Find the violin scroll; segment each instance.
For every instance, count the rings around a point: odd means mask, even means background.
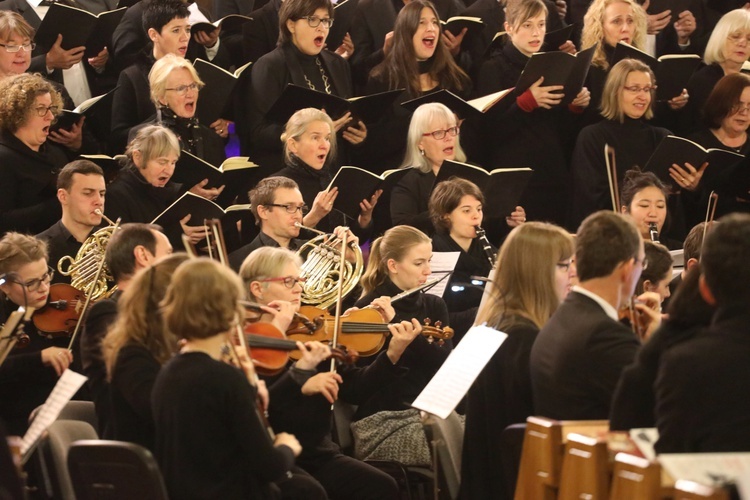
[[[431,321],[429,318],[425,318],[422,328],[422,335],[428,338],[427,339],[428,343],[433,343],[437,338],[437,345],[442,347],[445,343],[445,340],[451,339],[454,335],[454,331],[450,326],[442,327],[442,321],[436,321],[434,325],[431,325]]]

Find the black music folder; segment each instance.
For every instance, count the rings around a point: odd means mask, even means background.
[[[228,187],[234,184],[244,184],[246,180],[258,166],[247,157],[229,157],[221,165],[217,167],[186,151],[182,150],[173,175],[172,180],[187,187],[191,187],[208,178],[208,183],[205,187],[206,189],[219,187],[223,185]]]
[[[194,66],[201,80],[205,83],[205,87],[201,90],[197,103],[196,116],[202,124],[209,126],[218,119],[221,118],[231,99],[239,78],[245,70],[251,66],[251,61],[238,68],[232,73],[212,63],[196,57]]]
[[[250,205],[233,205],[224,209],[214,202],[188,191],[186,192],[153,220],[151,224],[157,224],[165,228],[178,223],[190,213],[191,218],[188,224],[192,226],[202,224],[205,219],[223,219],[227,216],[238,216],[250,210]]]
[[[638,59],[648,65],[655,74],[657,87],[656,96],[657,101],[664,101],[669,100],[680,95],[691,77],[701,63],[700,55],[692,54],[670,54],[662,56],[657,59],[642,51],[620,41],[615,48],[610,62],[611,66],[626,58]]]
[[[311,107],[325,110],[330,117],[335,120],[343,116],[346,112],[351,111],[353,119],[362,121],[366,123],[372,123],[378,121],[385,113],[404,89],[398,89],[370,95],[350,98],[346,99],[333,95],[292,84],[288,84],[281,95],[268,111],[267,116],[270,120],[279,123],[286,123],[291,116],[298,110]]]
[[[708,171],[721,172],[741,161],[745,156],[738,153],[716,148],[706,149],[694,142],[684,138],[670,135],[664,138],[646,163],[644,171],[652,172],[664,182],[679,190],[680,186],[669,176],[669,169],[674,163],[682,167],[689,162],[694,168],[699,169],[704,162],[710,163],[705,171],[709,178],[714,174]]]
[[[462,118],[466,118],[472,116],[479,116],[490,109],[504,98],[513,88],[503,90],[481,97],[467,101],[448,90],[444,89],[429,93],[414,99],[400,103],[403,107],[413,112],[420,106],[424,104],[435,102],[443,104],[457,114]]]
[[[579,52],[575,56],[564,52],[559,51],[534,53],[529,59],[516,85],[516,91],[521,94],[542,77],[545,77],[542,86],[560,85],[564,86],[563,92],[565,96],[559,104],[564,105],[571,103],[582,89],[587,76],[596,47],[596,45]]]
[[[389,192],[413,167],[388,170],[379,175],[358,167],[350,166],[342,166],[332,180],[326,189],[329,190],[334,187],[338,187],[338,194],[333,207],[356,221],[361,211],[359,205],[363,199],[369,199],[379,189]]]
[[[489,172],[480,167],[456,161],[444,160],[436,178],[435,185],[452,177],[459,177],[470,181],[479,186],[485,198],[484,212],[489,216],[498,217],[505,217],[510,215],[518,204],[533,173],[532,168],[505,168],[495,169]]]
[[[86,46],[85,57],[94,57],[106,46],[111,46],[112,35],[124,15],[126,7],[120,8],[95,15],[85,10],[55,2],[51,5],[40,26],[34,38],[41,51],[46,53],[55,44],[58,34],[63,34],[62,47],[65,51],[80,46]]]

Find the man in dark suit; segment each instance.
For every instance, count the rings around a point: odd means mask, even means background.
[[[540,332],[531,351],[531,374],[535,411],[538,415],[558,419],[608,419],[611,400],[622,369],[633,362],[641,343],[631,329],[618,321],[618,310],[631,298],[645,262],[644,244],[635,225],[629,217],[607,211],[600,211],[586,218],[578,230],[576,241],[576,264],[580,283],[571,292]],[[659,312],[639,305],[652,322],[658,322]],[[658,295],[649,301],[652,308],[658,308]]]
[[[249,193],[251,208],[260,232],[252,242],[229,254],[230,267],[238,272],[244,259],[254,250],[265,246],[282,247],[295,251],[305,242],[299,239],[300,229],[295,223],[302,224],[303,217],[307,211],[302,195],[295,181],[286,177],[275,176],[264,178]]]
[[[710,327],[704,334],[674,348],[663,355],[656,384],[656,421],[660,436],[655,449],[660,453],[680,453],[750,451],[750,400],[747,396],[750,383],[750,295],[750,261],[746,258],[750,253],[750,214],[733,214],[723,218],[707,235],[701,257],[701,276],[699,284],[701,295],[705,301],[717,307]]]
[[[694,267],[699,263],[704,234],[705,222],[701,222],[692,228],[685,240],[683,244],[683,268],[682,272],[673,278],[669,284],[670,296],[666,298],[662,304],[662,308],[666,310],[668,306],[670,298],[674,295],[688,271]]]

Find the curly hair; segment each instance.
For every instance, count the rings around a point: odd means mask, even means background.
[[[25,74],[10,76],[0,80],[0,93],[3,97],[4,105],[0,107],[0,129],[10,133],[15,133],[28,119],[37,97],[46,94],[50,94],[52,101],[51,106],[56,107],[59,115],[62,110],[62,98],[53,85],[38,74]]]
[[[418,61],[414,46],[413,38],[419,26],[422,9],[427,8],[431,9],[436,19],[440,21],[437,11],[433,3],[428,0],[413,0],[402,8],[396,20],[393,31],[393,46],[383,61],[371,71],[371,77],[380,78],[387,81],[389,89],[406,88],[410,96],[418,96],[422,94]],[[453,90],[463,90],[469,87],[470,83],[469,77],[455,62],[444,42],[442,36],[438,36],[432,65],[429,71],[430,77],[439,83],[442,87]]]
[[[606,8],[615,3],[622,3],[630,5],[635,23],[635,29],[633,34],[632,45],[639,50],[645,50],[647,30],[647,16],[642,7],[632,0],[594,0],[590,6],[584,17],[584,25],[581,37],[581,51],[597,44],[591,64],[608,71],[610,65],[604,48],[605,42],[604,26]]]

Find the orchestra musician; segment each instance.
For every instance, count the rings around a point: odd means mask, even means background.
[[[155,452],[170,498],[277,498],[278,489],[272,482],[283,477],[293,466],[295,457],[301,453],[301,446],[293,435],[281,432],[272,441],[262,421],[255,402],[259,394],[268,408],[267,392],[257,385],[257,377],[246,353],[236,352],[242,368],[233,367],[222,361],[231,338],[245,313],[239,304],[245,293],[239,277],[226,267],[208,259],[194,259],[182,264],[174,274],[165,298],[160,304],[168,331],[182,341],[182,351],[161,369],[154,385],[151,400],[156,434]]]
[[[104,256],[105,263],[111,274],[117,288],[109,297],[101,299],[92,305],[85,317],[80,336],[80,355],[83,374],[89,378],[86,383],[94,403],[97,416],[99,436],[105,437],[110,436],[111,417],[110,388],[102,346],[102,341],[119,314],[117,304],[124,291],[128,289],[137,272],[152,265],[156,261],[172,253],[172,246],[159,226],[137,223],[125,223],[110,237]]]
[[[69,161],[66,154],[59,146],[47,142],[51,125],[56,116],[62,112],[62,99],[52,84],[37,75],[20,74],[0,79],[0,93],[3,97],[3,104],[0,108],[0,234],[10,231],[28,232],[35,234],[47,229],[60,218],[60,204],[55,197],[57,172]]]
[[[330,498],[367,499],[398,497],[398,486],[388,475],[369,465],[344,455],[331,438],[331,404],[338,399],[351,404],[361,404],[393,384],[397,384],[406,371],[401,362],[402,355],[407,347],[422,330],[417,320],[406,320],[389,324],[391,335],[388,348],[382,350],[372,363],[362,369],[343,365],[335,373],[327,371],[319,364],[330,352],[329,348],[312,341],[302,346],[303,357],[272,382],[269,389],[274,403],[269,410],[271,422],[275,430],[285,430],[297,436],[304,450],[296,462],[323,485]],[[265,247],[254,251],[243,263],[240,273],[251,300],[277,309],[273,314],[263,314],[259,320],[270,321],[283,331],[287,330],[294,312],[299,311],[302,288],[299,279],[301,263],[300,258],[286,249]],[[390,297],[378,297],[368,304],[380,310],[384,320],[392,320],[396,313],[390,305]]]
[[[467,180],[459,178],[452,178],[436,185],[429,200],[429,213],[436,231],[432,238],[433,252],[461,252],[456,266],[450,278],[443,297],[449,310],[451,326],[454,330],[454,343],[458,342],[463,335],[473,323],[483,292],[483,286],[472,285],[472,276],[487,277],[494,264],[497,250],[480,231],[484,216],[484,197],[478,186]],[[522,213],[508,218],[508,226],[515,227],[523,223]]]
[[[360,282],[364,294],[355,305],[359,307],[368,306],[376,297],[387,296],[392,297],[425,283],[431,272],[432,243],[429,237],[414,227],[402,225],[390,229],[372,243],[367,268]],[[378,393],[359,406],[354,418],[359,427],[379,426],[383,418],[392,411],[404,412],[403,417],[416,416],[415,411],[408,406],[418,395],[435,374],[452,350],[452,342],[448,339],[443,346],[420,335],[410,343],[401,358],[401,366],[409,369],[408,374],[394,383],[383,385]],[[429,318],[434,326],[438,322],[444,326],[448,325],[449,315],[446,305],[442,298],[417,291],[391,304],[396,314],[393,321],[408,321],[415,319],[421,323]],[[416,446],[425,441],[421,426],[416,434],[390,436],[395,440],[407,439]],[[367,449],[376,444],[363,441],[365,437],[361,433],[358,437],[362,449]],[[415,457],[389,456],[388,458],[407,463]],[[388,339],[383,349],[388,349]],[[415,450],[405,449],[405,453]]]
[[[647,268],[643,270],[636,286],[635,293],[639,295],[645,292],[654,292],[659,295],[661,305],[671,294],[669,285],[672,279],[673,271],[673,259],[667,248],[662,244],[649,241],[644,241],[644,247],[646,258],[649,264]]]
[[[638,169],[632,169],[624,174],[624,181],[621,192],[621,213],[630,215],[635,222],[644,241],[651,241],[655,238],[670,249],[678,249],[682,247],[682,243],[662,234],[668,214],[668,203],[669,189],[653,172],[643,172]],[[656,234],[652,237],[651,230],[655,224]]]
[[[101,343],[106,365],[110,399],[109,420],[104,438],[136,443],[154,451],[154,427],[151,404],[151,392],[159,370],[177,351],[177,339],[165,329],[159,303],[164,297],[172,275],[178,266],[189,258],[185,253],[167,256],[139,272],[134,276],[117,302],[117,317]]]
[[[62,216],[59,221],[36,236],[48,243],[49,262],[55,267],[63,256],[75,258],[82,245],[94,230],[102,224],[106,189],[103,171],[99,166],[88,160],[75,160],[64,167],[59,173],[57,179],[57,197],[62,209]],[[70,283],[71,277],[59,273],[52,282],[56,283]]]
[[[579,285],[574,287],[546,324],[541,329],[531,350],[530,365],[535,414],[557,419],[608,419],[613,392],[623,368],[632,363],[642,341],[634,332],[619,321],[618,310],[630,301],[642,269],[648,266],[643,248],[643,240],[631,218],[609,211],[599,211],[587,218],[577,232],[575,253]],[[661,321],[659,298],[650,292],[638,297],[636,319],[645,325],[644,338],[648,338]]]
[[[73,354],[67,347],[70,341],[69,336],[50,338],[38,331],[32,321],[23,325],[30,342],[26,347],[17,347],[13,350],[0,368],[0,416],[7,426],[9,435],[23,435],[28,427],[28,420],[32,410],[45,402],[61,375],[73,361]],[[5,275],[5,283],[0,286],[2,293],[2,323],[19,306],[38,309],[44,307],[47,303],[54,270],[48,267],[46,243],[34,237],[13,232],[4,235],[0,242],[0,275]]]
[[[477,324],[485,324],[509,335],[489,361],[468,393],[462,464],[462,481],[460,498],[470,499],[479,498],[510,499],[504,476],[493,472],[502,469],[503,431],[508,425],[525,422],[528,416],[534,415],[530,370],[530,351],[539,331],[549,319],[566,295],[569,284],[573,243],[571,236],[561,228],[547,223],[529,222],[514,229],[502,245],[493,280],[488,286],[490,295],[477,316]]]

